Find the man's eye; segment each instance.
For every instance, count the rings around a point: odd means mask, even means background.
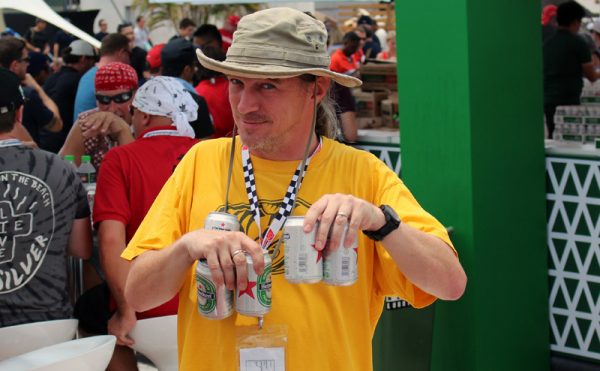
[[[270,90],[275,88],[275,85],[269,83],[265,83],[261,85],[262,90],[263,89]]]
[[[241,81],[237,79],[234,78],[230,78],[229,80],[230,84],[234,85],[238,85],[241,84]]]

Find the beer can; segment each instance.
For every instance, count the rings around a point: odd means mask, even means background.
[[[352,247],[346,249],[343,245],[343,242],[348,232],[348,227],[347,224],[342,236],[339,248],[332,252],[329,250],[329,246],[326,247],[324,254],[323,268],[324,272],[324,280],[327,284],[337,286],[348,286],[354,284],[358,278],[357,256],[358,258],[357,249],[358,243],[356,239]]]
[[[208,214],[205,220],[204,229],[210,230],[233,231],[240,231],[240,224],[235,216],[227,213],[221,212],[212,212]]]
[[[285,277],[290,283],[316,283],[321,281],[323,276],[323,266],[322,251],[315,250],[315,244],[316,234],[318,227],[318,222],[310,233],[305,233],[303,229],[304,217],[298,216],[293,217],[288,217],[285,223],[283,234]]]
[[[247,286],[245,290],[240,290],[236,288],[235,292],[236,302],[236,308],[237,312],[243,315],[255,317],[262,317],[270,311],[272,298],[272,283],[271,278],[272,262],[269,253],[265,251],[264,256],[264,261],[265,267],[263,273],[259,276],[254,272],[252,257],[246,254],[248,281]]]
[[[198,297],[197,304],[199,314],[206,318],[219,320],[229,317],[233,312],[233,295],[232,291],[227,289],[225,284],[216,285],[212,277],[211,272],[205,259],[201,259],[197,264],[196,269],[197,297]]]

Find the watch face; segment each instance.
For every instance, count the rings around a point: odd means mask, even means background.
[[[400,220],[397,214],[394,209],[387,205],[382,205],[382,212],[383,210],[385,217],[386,215],[386,220],[395,222],[395,223],[399,224]]]

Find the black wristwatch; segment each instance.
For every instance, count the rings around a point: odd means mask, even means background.
[[[390,206],[386,205],[381,205],[380,207],[385,217],[386,222],[380,229],[373,231],[363,230],[363,233],[372,240],[379,241],[383,240],[387,235],[398,228],[401,223],[401,221],[396,213]]]

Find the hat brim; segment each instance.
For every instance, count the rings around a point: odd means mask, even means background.
[[[282,66],[272,65],[242,64],[224,61],[218,61],[208,57],[198,48],[196,52],[197,57],[202,66],[209,69],[220,72],[226,75],[231,75],[248,78],[290,78],[305,74],[310,74],[330,78],[339,84],[351,88],[362,86],[362,81],[354,77],[334,72],[324,68],[293,68]]]

